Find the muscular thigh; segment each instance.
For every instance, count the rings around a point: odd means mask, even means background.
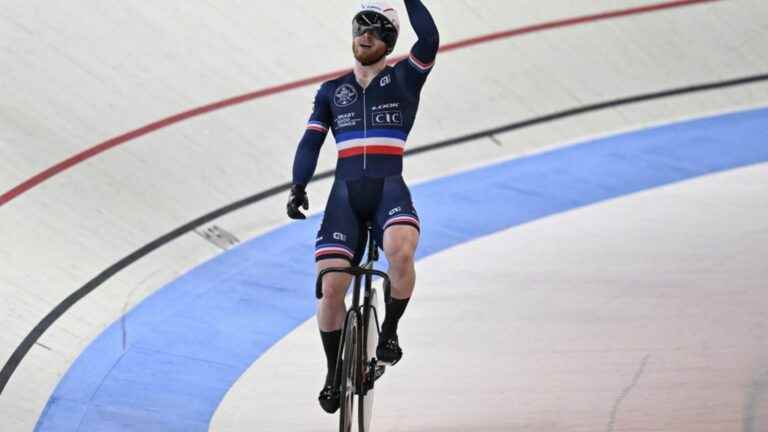
[[[342,181],[336,181],[331,190],[322,223],[317,235],[315,250],[315,256],[318,266],[326,264],[322,261],[331,260],[345,260],[349,264],[357,265],[362,257],[364,245],[360,244],[365,240],[361,231],[362,223],[350,204],[349,193],[346,183]]]
[[[410,191],[401,176],[386,178],[382,194],[382,198],[376,213],[375,220],[379,244],[383,246],[386,251],[390,245],[398,244],[404,241],[412,244],[414,249],[420,233],[420,221],[411,198]]]

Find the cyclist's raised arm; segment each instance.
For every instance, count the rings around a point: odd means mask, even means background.
[[[413,46],[410,52],[409,57],[406,61],[401,62],[402,66],[408,65],[404,70],[408,84],[418,93],[423,85],[434,63],[439,47],[439,33],[436,25],[430,13],[421,0],[404,0],[410,22],[418,38],[417,42]]]
[[[313,109],[303,135],[298,145],[293,164],[292,188],[287,207],[287,215],[294,219],[305,219],[299,208],[308,209],[308,200],[306,195],[305,188],[314,174],[318,160],[320,150],[324,142],[330,127],[331,115],[328,93],[327,82],[320,87],[315,97]]]
[[[430,13],[421,0],[405,0],[405,3],[409,17],[410,22],[418,38],[411,50],[410,57],[413,62],[422,70],[427,70],[433,65],[439,46],[439,33],[436,25]]]

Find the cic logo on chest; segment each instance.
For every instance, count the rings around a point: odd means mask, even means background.
[[[402,126],[402,115],[401,111],[397,110],[389,110],[387,111],[380,111],[372,113],[372,125],[377,126]]]
[[[402,126],[403,122],[403,117],[399,102],[391,102],[378,105],[372,107],[371,118],[371,124],[374,126]]]

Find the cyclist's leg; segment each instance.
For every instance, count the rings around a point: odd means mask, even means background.
[[[397,337],[397,331],[399,322],[404,313],[414,291],[416,274],[415,275],[414,256],[419,237],[419,232],[413,225],[403,224],[390,224],[385,228],[383,236],[383,248],[389,264],[388,272],[392,285],[392,301],[386,305],[386,312],[384,321],[382,325],[382,335],[379,343],[395,345],[389,348],[399,353],[393,356],[398,358],[402,355]]]
[[[380,230],[378,234],[380,240],[389,264],[388,272],[392,285],[392,302],[386,305],[385,319],[382,325],[382,333],[377,354],[384,361],[398,361],[402,353],[399,347],[397,336],[397,329],[399,321],[402,316],[413,293],[415,284],[415,276],[414,257],[420,234],[420,224],[407,187],[401,177],[390,177],[385,183],[380,210],[377,213],[377,224]]]
[[[363,248],[359,246],[360,238],[359,222],[349,204],[347,187],[344,182],[336,181],[332,187],[322,224],[317,237],[315,254],[317,271],[332,267],[347,267],[358,262]],[[339,407],[338,392],[330,386],[332,384],[346,311],[344,298],[352,277],[342,273],[332,273],[324,276],[322,283],[323,297],[319,300],[317,308],[317,319],[327,362],[326,383],[319,397],[320,405],[329,413],[335,412]]]
[[[344,300],[346,293],[353,276],[343,273],[331,273],[324,276],[322,283],[322,287],[323,297],[318,301],[317,310],[317,316],[319,328],[321,332],[325,332],[340,331],[343,325],[346,312],[346,308]],[[318,261],[316,266],[318,273],[322,270],[332,267],[350,267],[350,260],[338,258],[329,258]]]
[[[317,272],[330,267],[346,267],[357,264],[362,256],[363,248],[359,243],[364,240],[361,236],[361,224],[350,204],[348,187],[345,181],[335,181],[332,187],[326,207],[324,217],[316,239],[315,252]],[[343,325],[345,310],[344,299],[352,277],[343,273],[332,273],[324,276],[322,283],[323,296],[318,304],[318,323],[321,331],[326,332],[340,330]]]
[[[383,248],[389,264],[388,272],[392,283],[392,297],[396,299],[407,299],[412,296],[415,286],[415,273],[414,258],[415,252],[419,239],[419,231],[413,225],[407,224],[392,224],[385,228],[383,236]]]
[[[378,230],[377,235],[380,244],[384,250],[389,266],[388,272],[392,283],[392,298],[401,299],[409,298],[413,294],[415,280],[414,257],[420,234],[420,222],[408,189],[401,176],[387,177],[384,185],[381,202],[376,217],[376,222]]]

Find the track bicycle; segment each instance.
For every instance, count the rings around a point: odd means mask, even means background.
[[[339,432],[350,432],[356,422],[359,432],[369,432],[372,415],[375,381],[382,376],[385,370],[385,365],[376,359],[375,354],[381,329],[379,323],[377,308],[377,291],[372,285],[374,275],[380,277],[383,282],[384,297],[387,304],[391,302],[391,283],[387,274],[373,268],[379,256],[378,246],[373,235],[373,226],[367,223],[367,262],[361,266],[326,268],[319,273],[316,284],[316,298],[322,299],[322,279],[324,275],[335,272],[351,274],[354,278],[351,304],[346,315],[334,376],[333,386],[339,389],[340,399],[340,411]]]

